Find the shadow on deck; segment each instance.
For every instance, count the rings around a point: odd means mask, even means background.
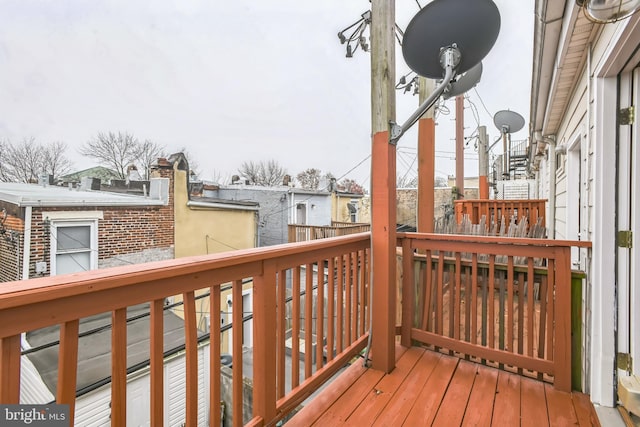
[[[600,426],[598,418],[588,396],[577,392],[569,393],[557,391],[552,385],[514,374],[417,347],[406,348],[396,347],[397,362],[395,370],[387,375],[380,371],[364,368],[361,362],[355,363],[288,422],[286,426],[335,426],[339,425],[358,426],[527,426]]]

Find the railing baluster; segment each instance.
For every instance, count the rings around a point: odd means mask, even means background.
[[[556,270],[556,309],[554,313],[555,323],[555,334],[554,363],[555,367],[554,380],[554,386],[561,391],[570,392],[571,387],[571,289],[570,248],[565,247],[563,248],[556,248],[557,257]]]
[[[300,324],[301,318],[300,300],[301,292],[301,275],[300,266],[295,266],[293,270],[292,303],[292,329],[291,333],[292,351],[292,373],[291,378],[292,388],[299,386],[300,362],[300,355],[299,342],[301,326]]]
[[[422,330],[431,331],[433,326],[432,318],[433,314],[432,309],[433,287],[433,273],[432,254],[431,250],[427,250],[425,254],[426,260],[424,276],[425,280],[424,310],[422,326]]]
[[[341,353],[344,349],[343,343],[344,335],[344,320],[343,316],[344,310],[343,300],[344,280],[344,255],[340,255],[337,259],[338,261],[337,284],[337,300],[336,309],[337,313],[336,332],[337,344],[336,342],[337,353]]]
[[[402,243],[402,266],[403,270],[402,275],[403,279],[402,284],[402,317],[401,344],[406,347],[411,347],[411,329],[413,326],[413,312],[415,305],[414,297],[415,293],[414,284],[414,254],[409,239],[404,239]]]
[[[470,336],[471,343],[476,344],[477,342],[477,319],[478,315],[477,310],[477,301],[478,297],[477,293],[478,287],[478,258],[477,253],[473,253],[472,256],[471,279],[471,338]]]
[[[197,426],[198,404],[198,367],[197,334],[195,300],[194,291],[183,293],[185,336],[185,350],[186,390],[185,397],[186,427]],[[234,304],[239,302],[234,299]]]
[[[506,351],[515,352],[514,345],[514,296],[514,257],[509,255],[507,265],[507,321],[506,325],[507,331],[507,344]]]
[[[464,340],[468,342],[470,341],[471,321],[471,308],[474,300],[471,299],[472,294],[471,287],[472,289],[471,276],[471,272],[470,268],[465,266],[466,267],[462,267],[464,272],[464,284],[465,306],[465,316],[464,327],[465,325],[464,333],[465,335]],[[468,360],[469,356],[467,354],[466,359]]]
[[[232,417],[234,426],[238,425],[242,425],[243,421],[243,340],[243,313],[242,280],[234,280],[232,284],[232,367],[233,374],[232,377]]]
[[[488,283],[488,300],[487,298],[488,312],[487,326],[488,332],[488,342],[489,348],[494,349],[495,347],[495,301],[494,297],[495,285],[495,255],[491,253],[489,262]]]
[[[5,404],[18,404],[20,397],[20,368],[21,362],[20,358],[21,346],[21,335],[13,335],[15,336],[4,337],[0,339],[0,403]]]
[[[76,392],[77,366],[78,356],[78,343],[79,319],[63,323],[60,327],[60,342],[58,360],[58,380],[56,394],[56,404],[69,404],[70,425],[74,424]]]
[[[209,374],[210,392],[210,404],[209,427],[221,426],[221,413],[220,409],[221,395],[221,366],[220,332],[221,326],[220,317],[221,297],[220,293],[221,291],[219,286],[212,286],[210,289],[210,370]]]
[[[127,324],[126,320],[127,308],[116,309],[112,313],[112,338],[111,397],[111,425],[115,427],[126,425],[126,392],[127,384],[126,380],[127,368]]]
[[[436,305],[435,326],[436,334],[443,335],[443,324],[444,320],[443,315],[444,273],[444,252],[440,251],[438,264],[437,268],[436,291]]]
[[[453,337],[458,340],[460,339],[460,325],[461,319],[462,301],[461,284],[462,286],[461,273],[461,256],[460,252],[456,252],[455,257],[455,297],[453,307],[454,308],[453,315]],[[451,294],[453,297],[453,288]]]
[[[535,313],[534,315],[535,303],[534,299],[535,293],[535,280],[533,258],[528,257],[527,284],[528,289],[527,296],[527,329],[528,333],[527,340],[527,354],[529,357],[533,357],[534,329],[534,321]]]
[[[344,321],[345,345],[348,346],[352,343],[351,332],[351,307],[352,285],[352,264],[351,253],[347,253],[345,256],[345,304],[344,303],[345,310]]]
[[[557,320],[555,316],[555,302],[554,300],[556,296],[558,286],[555,279],[555,259],[548,259],[548,287],[547,291],[548,295],[547,312],[547,341],[546,345],[547,349],[547,360],[556,360],[555,352],[553,345],[556,331],[553,323]],[[564,307],[565,310],[569,311],[569,307]]]
[[[156,426],[162,426],[164,421],[163,418],[163,407],[164,403],[163,394],[163,389],[164,385],[163,378],[163,365],[164,361],[163,350],[164,326],[164,299],[151,301],[150,308],[150,393],[150,415],[151,425]]]
[[[518,285],[517,289],[518,295],[517,312],[518,336],[517,334],[518,350],[518,354],[524,354],[524,335],[525,327],[524,323],[525,306],[524,302],[525,290],[525,274],[521,272],[518,275]],[[527,328],[527,337],[531,336],[535,333],[532,328]],[[519,369],[517,373],[522,374],[522,369]],[[528,258],[530,260],[532,259]]]
[[[313,264],[306,264],[305,289],[305,329],[304,333],[305,337],[305,355],[304,359],[305,375],[305,379],[309,378],[312,374],[313,362],[313,353],[312,349],[313,339]]]
[[[449,305],[448,319],[449,321],[448,336],[453,339],[454,335],[454,332],[457,327],[454,322],[455,322],[456,315],[459,311],[458,307],[460,302],[457,299],[457,288],[456,273],[454,270],[454,265],[449,265],[448,271],[449,271],[447,279],[448,283]],[[454,353],[450,352],[451,356]]]
[[[352,344],[358,337],[358,303],[359,301],[358,296],[359,280],[358,268],[359,270],[358,261],[358,253],[353,251],[351,255],[352,263],[352,280],[351,284],[352,302],[351,313],[352,317],[351,324],[351,339],[349,344]]]
[[[331,256],[328,261],[328,276],[327,299],[327,342],[327,361],[329,362],[333,359],[335,344],[335,337],[334,333],[335,329],[334,311],[335,301],[334,302],[335,294],[335,288],[336,284],[335,277],[335,257]]]
[[[323,366],[324,320],[324,260],[320,259],[317,263],[317,292],[316,315],[316,371],[320,370]]]
[[[545,359],[546,353],[546,343],[547,337],[550,333],[547,327],[547,321],[548,301],[550,292],[548,290],[548,279],[547,275],[543,275],[541,279],[539,295],[540,306],[539,323],[538,352],[538,358]],[[538,379],[542,380],[543,376],[540,372],[538,375]]]
[[[286,349],[286,281],[286,270],[280,270],[278,273],[277,301],[277,321],[276,325],[277,339],[277,345],[276,349],[277,359],[277,397],[281,398],[285,395],[285,391]]]
[[[365,324],[366,320],[365,316],[366,291],[367,277],[366,254],[365,250],[360,250],[358,253],[358,261],[360,277],[359,296],[358,300],[359,326],[358,336],[364,335],[365,331]]]

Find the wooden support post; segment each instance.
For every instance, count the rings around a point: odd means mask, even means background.
[[[395,38],[395,0],[372,0],[371,51],[372,143],[371,187],[372,201],[372,263],[375,267],[373,278],[373,297],[372,308],[376,314],[373,319],[372,330],[372,346],[373,368],[389,373],[395,367],[395,328],[396,282],[395,266],[396,258],[396,147],[389,142],[389,122],[395,120]]]
[[[418,123],[418,191],[417,214],[417,232],[433,233],[434,229],[434,189],[435,185],[434,181],[435,163],[435,130],[434,109],[432,106],[421,118]],[[422,104],[434,90],[434,81],[420,76],[419,81],[419,103]]]
[[[485,200],[489,199],[488,170],[488,138],[486,130],[486,126],[479,126],[478,130],[479,136],[478,152],[479,154],[479,198]]]
[[[456,181],[456,199],[464,199],[464,95],[460,95],[455,98],[456,106]]]

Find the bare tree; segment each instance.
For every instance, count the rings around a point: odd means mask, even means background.
[[[417,176],[410,177],[406,174],[402,176],[397,176],[397,187],[400,188],[417,188],[418,178]]]
[[[42,152],[43,172],[54,177],[55,180],[71,171],[72,164],[65,154],[68,146],[63,142],[57,141],[47,145],[43,145]]]
[[[9,140],[0,142],[0,180],[8,182],[38,182],[39,177],[43,174],[52,175],[56,179],[70,170],[71,164],[65,153],[67,148],[65,143],[61,142],[55,142],[47,145],[36,142],[34,137],[24,138],[20,143],[13,143]]]
[[[346,178],[341,181],[339,186],[345,191],[349,193],[356,194],[365,194],[365,191],[363,187],[355,181],[351,179],[347,178]]]
[[[38,182],[39,175],[43,172],[43,151],[42,146],[36,143],[34,137],[25,138],[19,143],[14,144],[10,142],[7,143],[5,157],[6,173],[10,181],[15,182]]]
[[[313,168],[309,168],[297,174],[297,179],[301,186],[305,189],[313,190],[317,190],[319,186],[321,177],[321,170]]]
[[[139,148],[139,156],[140,168],[143,172],[142,177],[145,180],[149,180],[150,176],[150,171],[151,165],[155,163],[159,157],[166,157],[166,152],[165,147],[154,142],[149,140],[145,140],[144,142],[140,143]]]
[[[139,157],[141,152],[141,145],[137,138],[130,134],[125,132],[109,132],[107,133],[98,133],[98,135],[80,147],[79,151],[82,155],[93,158],[103,165],[112,169],[118,174],[121,179],[125,179],[127,167],[131,164],[135,164]]]
[[[251,184],[261,186],[272,186],[281,185],[285,176],[287,173],[285,168],[284,168],[274,160],[267,161],[262,161],[255,163],[253,161],[243,162],[241,166],[238,170],[239,174],[251,183]]]

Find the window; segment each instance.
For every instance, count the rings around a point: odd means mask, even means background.
[[[96,221],[53,221],[51,224],[51,275],[58,275],[85,271],[97,268],[97,227]]]
[[[349,211],[350,219],[351,223],[357,223],[358,221],[358,200],[351,200],[347,206]]]

